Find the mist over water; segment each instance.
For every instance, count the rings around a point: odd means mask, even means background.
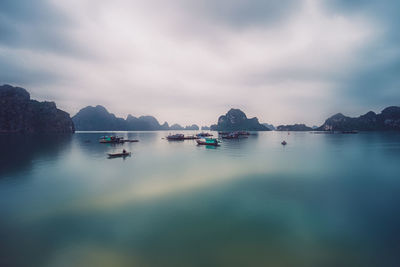
[[[234,140],[223,140],[220,147],[197,146],[193,140],[170,142],[163,139],[169,132],[120,132],[116,134],[141,142],[120,145],[98,144],[98,138],[106,133],[79,133],[63,136],[34,136],[0,135],[0,174],[0,266],[398,266],[400,212],[400,133],[361,133],[354,135],[271,132],[261,132],[246,139]],[[106,153],[118,152],[123,149],[133,152],[131,157],[108,159]],[[289,145],[281,146],[281,140],[286,140]]]

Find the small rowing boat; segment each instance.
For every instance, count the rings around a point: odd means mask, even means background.
[[[108,153],[108,155],[110,158],[121,157],[126,157],[131,155],[131,153],[129,152],[123,152],[121,153]]]

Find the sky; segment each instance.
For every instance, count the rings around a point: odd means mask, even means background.
[[[389,105],[400,105],[400,1],[396,0],[319,0],[148,0],[144,1],[126,0],[67,0],[0,0],[0,84],[9,84],[26,88],[34,99],[55,101],[58,107],[73,115],[87,105],[102,105],[119,117],[153,115],[161,122],[187,124],[210,125],[231,108],[241,108],[250,118],[255,116],[262,122],[280,124],[305,123],[309,125],[321,125],[326,118],[338,112],[351,116],[358,116],[371,110],[378,112]]]

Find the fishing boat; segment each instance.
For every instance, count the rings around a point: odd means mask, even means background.
[[[184,140],[193,140],[200,139],[200,137],[192,135],[190,136],[184,136]]]
[[[237,135],[242,136],[246,136],[250,135],[250,133],[246,131],[239,131],[235,132]]]
[[[135,139],[131,139],[127,140],[122,141],[124,142],[130,143],[135,142],[139,142],[139,140]]]
[[[172,141],[176,141],[185,140],[185,138],[184,134],[173,134],[175,135],[170,135],[166,137],[167,140]]]
[[[232,132],[218,132],[219,136],[220,134],[223,139],[230,139],[247,138],[250,134],[250,133],[246,131],[234,131]]]
[[[197,144],[200,145],[217,146],[219,146],[219,141],[217,139],[213,138],[203,138],[205,139],[196,140]]]
[[[316,134],[333,134],[336,132],[332,131],[312,131],[309,133]]]
[[[201,138],[193,135],[189,136],[185,136],[184,134],[173,134],[175,135],[170,135],[166,137],[167,140],[172,141],[190,140],[200,139]]]
[[[356,130],[351,130],[347,131],[342,131],[342,134],[358,134],[358,131]]]
[[[223,134],[221,137],[224,139],[238,139],[239,137],[239,135],[233,132],[234,133]]]
[[[123,137],[111,136],[102,136],[99,141],[99,143],[123,143],[125,142]]]
[[[230,132],[232,133],[225,134],[221,136],[221,138],[226,139],[234,139],[245,138],[249,138],[247,137],[249,136],[240,134],[237,132]]]
[[[131,152],[128,152],[124,151],[120,153],[108,153],[108,156],[111,158],[120,157],[124,157],[131,156]]]
[[[214,136],[212,134],[204,132],[198,134],[195,136],[200,137],[207,137]]]

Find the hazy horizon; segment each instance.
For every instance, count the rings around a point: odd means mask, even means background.
[[[395,1],[386,2],[374,1],[369,2],[336,0],[332,1],[293,0],[273,1],[250,0],[216,1],[173,0],[169,1],[151,0],[145,2],[122,0],[113,1],[75,0],[69,1],[41,0],[33,2],[4,0],[0,2],[0,84],[9,84],[27,89],[33,99],[55,101],[58,107],[74,115],[83,107],[101,105],[118,117],[152,115],[162,122],[204,126],[216,123],[217,119],[231,108],[240,108],[249,117],[257,117],[261,123],[283,124],[304,123],[310,126],[322,124],[327,117],[340,112],[348,116],[359,116],[371,110],[378,113],[387,106],[400,105],[400,50],[398,43],[400,35],[398,30],[400,3]]]

